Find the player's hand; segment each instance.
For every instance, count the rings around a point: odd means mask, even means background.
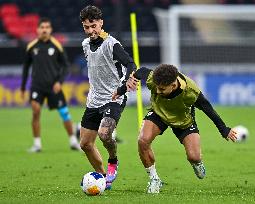
[[[226,139],[226,140],[230,140],[229,139],[233,141],[234,142],[236,142],[237,138],[237,135],[236,137],[237,132],[232,129],[231,129]]]
[[[112,101],[116,101],[116,99],[117,99],[121,96],[117,94],[117,91],[113,91],[115,92],[112,94]]]
[[[127,90],[128,92],[133,91],[135,91],[137,88],[139,80],[137,79],[132,75],[130,75],[130,76],[126,83]]]
[[[56,82],[53,86],[53,92],[56,94],[60,92],[62,87],[61,86],[60,82]]]

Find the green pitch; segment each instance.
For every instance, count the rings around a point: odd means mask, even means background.
[[[83,154],[69,150],[68,139],[64,130],[57,112],[50,112],[44,108],[42,115],[42,138],[43,152],[38,154],[30,154],[26,152],[32,143],[30,123],[31,123],[31,114],[30,109],[0,109],[0,203],[104,203],[192,203],[255,203],[255,128],[254,123],[255,107],[217,107],[218,111],[230,127],[241,124],[247,127],[250,131],[250,136],[248,142],[241,144],[236,144],[223,140],[211,121],[201,112],[197,110],[197,121],[201,136],[203,159],[208,174],[203,181],[196,178],[190,165],[187,161],[184,150],[169,128],[164,135],[158,137],[153,145],[157,160],[156,167],[161,178],[166,184],[159,195],[146,195],[145,190],[148,182],[148,178],[138,156],[137,149],[137,120],[135,108],[127,108],[124,112],[118,127],[118,134],[125,142],[118,146],[120,164],[118,179],[114,182],[112,191],[106,191],[102,196],[92,197],[86,196],[81,190],[79,185],[83,174],[93,170]],[[71,113],[74,121],[79,121],[83,113],[83,108],[71,108]],[[101,142],[97,141],[106,162],[106,152],[103,148]]]

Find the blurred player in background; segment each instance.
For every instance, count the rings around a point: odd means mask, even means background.
[[[118,162],[117,153],[117,146],[115,138],[111,136],[120,118],[126,102],[126,96],[119,97],[116,101],[112,101],[111,93],[124,83],[128,79],[130,75],[136,68],[132,58],[128,54],[117,40],[102,30],[103,22],[101,10],[94,6],[86,6],[80,13],[80,17],[85,33],[89,36],[82,43],[83,48],[88,67],[88,74],[90,86],[89,93],[87,98],[86,109],[82,118],[80,136],[81,134],[81,139],[80,144],[92,166],[93,166],[96,171],[105,175],[106,174],[107,189],[111,188],[112,183],[115,179],[117,175]],[[102,158],[95,144],[97,134],[110,155],[109,156],[107,170],[107,175],[106,173],[103,164]]]
[[[32,109],[32,127],[34,139],[34,145],[28,150],[31,152],[40,152],[42,149],[40,129],[40,120],[41,108],[46,97],[48,101],[48,106],[50,110],[57,109],[63,121],[65,128],[70,140],[70,145],[71,149],[76,150],[80,149],[80,147],[72,127],[71,117],[65,99],[62,89],[62,84],[67,73],[68,65],[67,57],[62,46],[55,38],[51,36],[52,30],[51,21],[46,18],[42,18],[39,22],[37,30],[38,37],[27,45],[23,69],[21,89],[21,95],[24,99],[26,83],[28,78],[30,65],[32,65],[32,79],[30,91],[30,101]]]
[[[223,138],[234,141],[236,140],[236,135],[235,131],[225,125],[225,124],[213,108],[209,101],[206,99],[194,81],[181,73],[172,65],[161,64],[153,71],[144,67],[135,72],[133,76],[131,76],[127,83],[128,86],[124,85],[117,90],[113,95],[113,100],[114,100],[127,91],[135,90],[137,85],[138,80],[146,80],[146,83],[151,92],[151,108],[145,117],[140,132],[138,140],[138,146],[140,158],[149,176],[150,180],[147,191],[149,193],[159,193],[162,183],[156,171],[154,154],[151,145],[153,141],[157,136],[162,134],[168,127],[171,127],[173,132],[184,147],[186,152],[187,158],[193,168],[196,175],[199,179],[203,179],[206,173],[204,165],[201,158],[200,139],[199,131],[195,119],[195,107],[203,111],[215,124]]]

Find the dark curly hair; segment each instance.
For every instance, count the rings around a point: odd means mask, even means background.
[[[81,10],[80,15],[80,19],[83,23],[87,18],[90,22],[93,22],[93,20],[98,20],[102,19],[103,14],[102,13],[102,12],[98,7],[90,5],[87,6]]]
[[[157,86],[162,85],[162,86],[166,86],[172,83],[176,80],[178,75],[178,71],[176,67],[172,65],[166,64],[162,64],[158,66],[157,66],[155,70],[153,72],[153,81]]]

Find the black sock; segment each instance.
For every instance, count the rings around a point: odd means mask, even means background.
[[[116,156],[115,158],[111,159],[109,157],[108,162],[108,163],[113,164],[117,164],[118,160]]]
[[[103,174],[104,177],[106,177],[106,174]]]

